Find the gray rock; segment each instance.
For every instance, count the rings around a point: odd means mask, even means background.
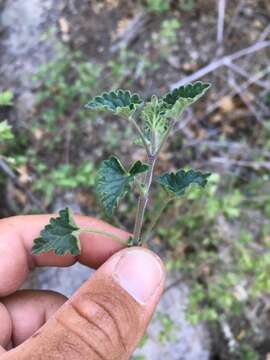
[[[53,0],[33,0],[29,1],[19,0],[7,0],[0,18],[1,27],[6,35],[1,38],[1,54],[0,58],[1,68],[1,74],[6,82],[14,85],[16,84],[20,87],[28,87],[31,82],[31,74],[35,73],[40,64],[45,62],[48,57],[48,48],[51,46],[43,40],[44,33],[54,18],[58,13],[58,8]]]
[[[203,325],[193,326],[188,323],[185,318],[185,311],[188,300],[188,288],[185,284],[181,284],[166,292],[158,306],[156,314],[149,327],[147,334],[147,339],[145,345],[136,351],[134,358],[140,355],[144,356],[144,360],[158,360],[162,359],[171,360],[210,360],[210,341],[208,331]],[[163,341],[160,341],[160,335],[163,330],[165,330],[160,319],[165,316],[169,318],[173,324],[169,331],[167,330],[167,335]]]
[[[60,293],[68,297],[69,297],[89,278],[94,271],[78,263],[71,267],[65,268],[56,268],[52,267],[36,271],[36,284],[37,288],[45,290],[52,290]]]

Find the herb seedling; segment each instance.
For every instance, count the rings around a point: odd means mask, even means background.
[[[192,183],[204,187],[210,174],[198,171],[181,169],[175,172],[165,173],[158,177],[154,178],[154,171],[160,152],[173,130],[176,123],[180,118],[184,110],[199,99],[211,86],[207,83],[198,82],[175,89],[159,99],[155,94],[149,101],[144,101],[138,94],[132,94],[128,91],[120,90],[105,93],[90,100],[86,107],[92,110],[110,112],[115,115],[123,117],[133,126],[138,136],[136,143],[145,149],[147,162],[135,161],[128,169],[115,155],[103,161],[98,172],[96,188],[97,194],[107,214],[111,217],[115,209],[126,194],[136,187],[139,192],[136,216],[133,234],[128,241],[129,246],[141,246],[146,237],[142,232],[145,214],[149,200],[151,187],[154,182],[160,185],[167,195],[167,201],[160,210],[159,217],[169,202],[184,195],[187,189]],[[100,229],[90,228],[80,228],[76,224],[71,210],[67,208],[59,212],[59,217],[51,219],[49,224],[42,231],[40,237],[34,241],[32,254],[38,254],[52,250],[58,255],[69,253],[77,256],[81,250],[79,237],[80,233],[85,232],[99,233],[123,242],[123,240],[112,234],[104,232]],[[150,223],[150,232],[155,225],[157,217]],[[145,234],[150,234],[148,229]]]

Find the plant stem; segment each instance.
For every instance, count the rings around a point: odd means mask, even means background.
[[[146,232],[145,239],[147,241],[149,240],[151,233],[153,229],[157,224],[162,214],[166,209],[168,205],[173,199],[172,197],[169,197],[161,206],[158,210],[155,215],[152,219],[151,222],[148,227]]]
[[[146,175],[145,181],[144,183],[146,190],[145,194],[141,194],[139,198],[133,235],[133,245],[141,245],[141,236],[144,217],[145,211],[148,203],[149,197],[149,192],[151,187],[155,165],[159,154],[163,146],[167,140],[176,122],[176,119],[173,119],[164,136],[157,150],[155,150],[155,138],[156,134],[152,134],[152,146],[154,151],[153,154],[146,143],[146,149],[149,161],[149,169]]]
[[[149,192],[151,187],[153,176],[154,168],[156,163],[157,157],[156,155],[152,155],[150,156],[149,157],[149,169],[146,175],[144,183],[146,190],[145,194],[141,194],[139,198],[136,217],[133,235],[133,245],[140,245],[141,243],[141,234],[145,211],[148,203],[149,197]]]
[[[134,127],[137,131],[143,144],[148,156],[151,156],[151,154],[149,146],[146,141],[143,132],[137,123],[135,119],[131,117],[131,121]]]
[[[138,124],[137,121],[138,120],[140,116],[144,106],[144,101],[136,110],[134,114],[131,116],[129,118],[138,134],[140,138],[141,139],[148,156],[149,158],[151,155],[150,147],[145,138],[145,136],[142,130]]]
[[[94,233],[106,236],[118,241],[119,242],[125,245],[127,244],[127,240],[125,240],[112,233],[100,230],[96,228],[93,228],[83,227],[79,229],[80,233]]]

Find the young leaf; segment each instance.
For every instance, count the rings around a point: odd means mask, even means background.
[[[112,157],[108,160],[103,161],[100,168],[98,172],[97,187],[97,193],[107,213],[111,216],[115,207],[117,206],[119,201],[131,188],[131,184],[135,176],[143,172],[147,171],[148,165],[141,162],[137,161],[132,165],[128,171],[124,167],[120,161],[117,157]]]
[[[106,92],[101,95],[91,99],[86,106],[86,108],[91,109],[97,110],[110,111],[114,113],[125,117],[129,117],[136,109],[142,102],[142,100],[137,93],[132,95],[130,91],[120,90],[112,91],[108,93]]]
[[[69,253],[74,256],[79,254],[80,252],[79,229],[74,221],[73,216],[71,209],[67,208],[60,211],[59,214],[60,216],[56,218],[51,218],[50,222],[41,232],[41,236],[34,240],[34,245],[32,249],[32,254],[36,255],[53,250],[56,255],[63,255]]]
[[[192,184],[197,184],[202,187],[206,186],[208,177],[212,174],[208,173],[203,174],[199,171],[189,170],[187,171],[183,170],[179,170],[175,173],[165,173],[159,177],[155,180],[167,191],[171,194],[177,197],[183,195],[188,187]]]
[[[205,92],[210,88],[210,83],[196,82],[195,83],[186,85],[175,89],[167,94],[163,97],[164,107],[164,116],[169,117],[174,117],[176,118],[180,116],[186,107],[197,101],[200,97],[204,95]]]
[[[154,131],[157,137],[157,143],[159,140],[167,130],[169,123],[168,118],[164,116],[164,110],[163,112],[164,103],[155,96],[152,96],[151,101],[145,103],[145,105],[142,111],[141,117],[143,122],[145,135],[151,142],[151,135]]]

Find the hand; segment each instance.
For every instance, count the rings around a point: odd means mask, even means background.
[[[36,257],[31,255],[33,240],[49,220],[50,215],[13,217],[0,220],[0,360],[33,360],[37,359],[94,360],[120,360],[129,358],[144,333],[162,293],[164,282],[164,269],[158,257],[148,250],[140,248],[121,249],[121,245],[108,237],[94,234],[85,234],[81,235],[82,253],[77,258],[70,255],[59,257],[50,252]],[[68,300],[62,295],[48,291],[17,290],[22,284],[31,270],[38,266],[56,266],[63,267],[73,265],[77,260],[84,265],[96,268],[103,264],[89,280]],[[89,217],[77,216],[75,221],[81,226],[90,226],[114,233],[126,239],[128,234],[101,221]]]

